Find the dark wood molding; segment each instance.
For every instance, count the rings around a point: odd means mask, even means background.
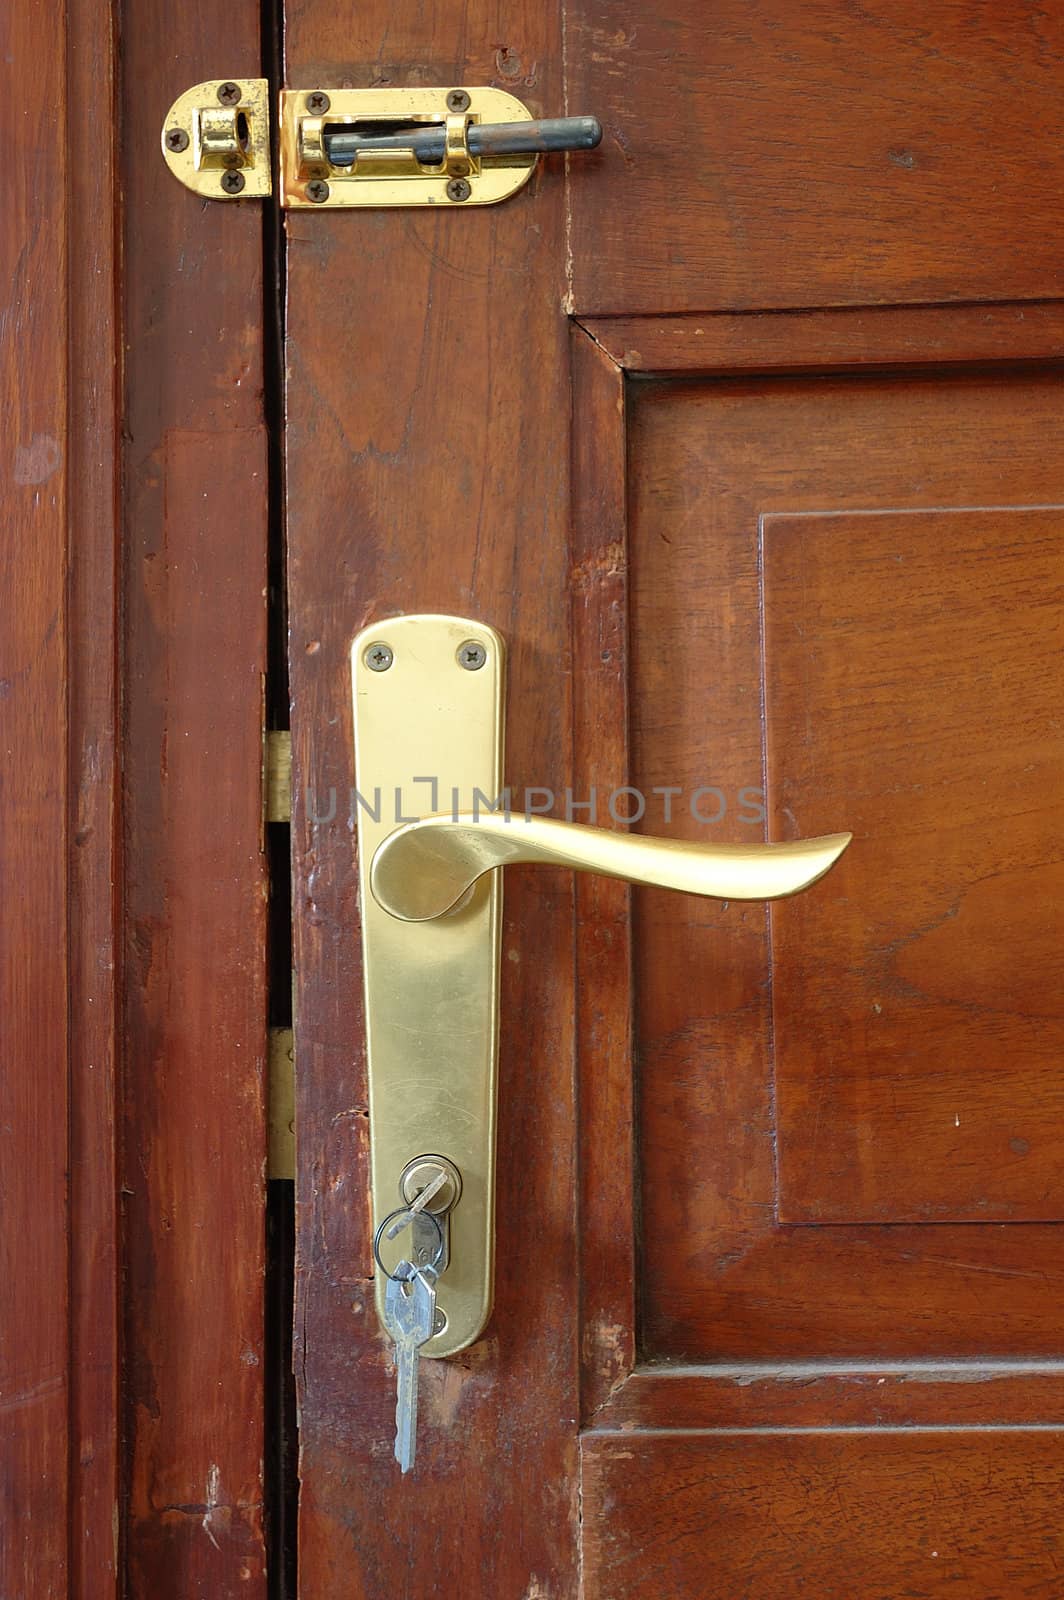
[[[633,1367],[636,1348],[636,1256],[634,1175],[634,1086],[632,1061],[631,892],[627,883],[590,874],[576,874],[574,882],[576,920],[574,937],[579,1115],[579,1193],[581,1408],[584,1419],[594,1414]],[[628,642],[625,375],[598,343],[575,323],[572,329],[573,450],[570,579],[573,638],[573,775],[574,821],[611,825],[606,809],[612,791],[628,783]],[[594,790],[596,812],[586,809]]]
[[[965,364],[1064,360],[1064,301],[781,311],[719,312],[580,318],[580,324],[620,368],[633,374],[742,375]]]
[[[591,1420],[592,1430],[605,1432],[713,1430],[742,1428],[873,1427],[1064,1425],[1064,1362],[1045,1360],[985,1362],[946,1360],[935,1362],[807,1362],[638,1367]]]

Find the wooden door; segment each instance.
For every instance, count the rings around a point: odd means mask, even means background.
[[[1060,1591],[1062,1479],[1060,896],[1064,281],[1059,116],[1064,20],[1024,1],[664,0],[263,6],[72,4],[46,35],[29,0],[4,13],[1,447],[6,625],[0,645],[0,1038],[0,1411],[0,1594],[77,1600],[485,1595],[507,1600],[788,1600],[792,1596],[1055,1600]],[[786,838],[852,828],[850,853],[809,895],[771,910],[725,906],[542,869],[508,869],[505,896],[495,1312],[483,1338],[452,1361],[422,1364],[418,1467],[403,1479],[392,1457],[395,1370],[373,1309],[365,1084],[348,653],[366,623],[419,610],[480,617],[509,641],[508,782],[608,827],[646,798],[636,829],[688,840]],[[165,108],[190,84],[228,71],[298,87],[496,84],[539,113],[595,112],[606,131],[597,154],[543,162],[525,191],[494,210],[288,213],[205,203],[174,185],[157,152]],[[265,1181],[267,1027],[291,1021],[285,840],[262,820],[262,742],[290,713],[294,766],[290,893],[299,1115],[296,1189]]]
[[[267,666],[267,458],[264,404],[263,217],[255,208],[209,208],[174,184],[158,156],[160,120],[176,93],[214,68],[256,72],[262,55],[258,7],[223,14],[199,0],[173,8],[78,0],[48,15],[32,0],[9,0],[1,20],[0,483],[4,623],[0,654],[0,1041],[0,1593],[12,1600],[237,1594],[265,1600],[265,1234],[266,880],[262,809],[263,679]]]
[[[606,126],[598,154],[545,163],[519,198],[490,212],[288,216],[287,451],[299,1113],[297,1369],[301,1416],[300,1594],[773,1600],[791,1596],[1050,1596],[1059,1592],[1063,1482],[1061,1337],[1060,656],[1064,553],[1062,164],[1046,113],[1059,101],[1064,25],[1043,7],[824,0],[569,0],[565,7],[336,8],[301,0],[286,11],[289,86],[488,83],[512,89],[538,114],[592,111]],[[496,1308],[485,1337],[452,1361],[422,1364],[418,1468],[403,1481],[392,1458],[394,1371],[373,1311],[354,833],[307,794],[346,793],[352,771],[347,651],[365,623],[412,611],[454,611],[495,625],[510,641],[507,781],[584,801],[630,785],[648,798],[640,829],[694,841],[855,831],[849,856],[813,891],[766,913],[532,868],[508,870],[505,892]]]

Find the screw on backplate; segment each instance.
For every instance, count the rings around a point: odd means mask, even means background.
[[[322,203],[328,198],[330,191],[328,183],[320,179],[314,179],[307,183],[305,191],[306,197],[312,202],[318,204]]]
[[[379,642],[367,647],[364,653],[363,659],[369,670],[376,672],[384,672],[390,668],[394,660],[394,652],[387,643]]]
[[[435,1336],[445,1331],[447,1327],[447,1319],[445,1314],[442,1310],[437,1308],[434,1313],[433,1330]]]
[[[487,652],[485,646],[478,641],[468,640],[461,645],[457,652],[457,660],[462,667],[470,671],[476,671],[483,667],[487,659]]]
[[[463,201],[469,199],[471,192],[471,185],[466,179],[456,178],[450,180],[446,186],[447,197],[453,201]]]
[[[174,128],[167,131],[165,141],[167,149],[173,152],[181,152],[188,148],[189,142],[189,135],[183,128]]]
[[[308,111],[315,115],[323,114],[329,110],[331,104],[330,97],[322,91],[313,91],[306,96],[306,107]]]
[[[461,89],[456,89],[449,92],[446,97],[446,104],[449,111],[456,113],[468,111],[471,102],[469,93]]]
[[[217,97],[220,103],[227,106],[232,106],[238,104],[241,98],[241,91],[238,85],[230,80],[220,85],[217,92]]]
[[[224,192],[230,195],[238,194],[245,188],[245,177],[240,171],[228,170],[221,175],[221,186]]]

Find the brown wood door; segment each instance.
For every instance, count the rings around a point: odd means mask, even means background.
[[[0,640],[0,1244],[0,1595],[78,1600],[349,1600],[456,1595],[518,1600],[1056,1599],[1064,1590],[1061,909],[1064,252],[1060,120],[1064,19],[1025,0],[593,0],[218,6],[72,2],[48,32],[31,0],[10,0],[3,23],[0,446],[7,625]],[[855,833],[839,868],[802,898],[773,907],[723,905],[540,868],[507,869],[504,905],[495,1312],[482,1338],[453,1360],[422,1363],[417,1469],[403,1479],[393,1458],[395,1367],[373,1309],[368,1140],[348,651],[366,624],[407,612],[452,612],[492,624],[508,641],[507,783],[553,795],[555,814],[622,828],[696,842]],[[264,71],[280,87],[495,84],[543,115],[588,111],[606,128],[596,154],[543,161],[526,190],[498,208],[356,213],[209,205],[174,185],[157,152],[166,106],[199,79]],[[266,1181],[266,1030],[289,1021],[294,966],[298,1144],[296,1188]],[[262,816],[262,736],[291,716],[291,962],[286,942],[287,837]]]
[[[287,447],[299,1109],[297,1368],[301,1415],[300,1594],[781,1600],[794,1595],[1048,1597],[1060,1593],[1064,1378],[1061,1317],[1061,587],[1064,574],[1062,163],[1050,112],[1060,99],[1064,22],[1030,5],[661,0],[401,10],[376,0],[345,18],[323,0],[301,0],[287,11],[288,84],[492,83],[515,90],[537,114],[595,112],[606,128],[598,154],[544,162],[527,191],[491,212],[288,216]],[[640,830],[688,839],[782,839],[852,828],[852,850],[822,884],[768,912],[521,867],[505,879],[497,1304],[485,1337],[454,1360],[422,1363],[418,1467],[403,1480],[392,1458],[394,1375],[372,1304],[355,850],[351,829],[306,794],[346,793],[352,774],[347,651],[366,622],[414,611],[449,611],[490,622],[510,641],[507,781],[600,805],[625,784],[647,797]]]

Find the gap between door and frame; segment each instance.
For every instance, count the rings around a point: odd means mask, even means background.
[[[269,1600],[295,1600],[298,1592],[298,1423],[292,1359],[295,1267],[295,1178],[269,1177],[266,1210],[264,1489]],[[268,439],[268,634],[264,713],[267,733],[289,730],[286,559],[283,464],[284,436],[285,236],[281,209],[274,198],[263,210],[263,247],[264,413]],[[270,894],[268,920],[268,995],[272,1063],[279,1031],[292,1029],[291,822],[269,819],[264,826]],[[283,81],[283,0],[261,0],[262,71],[274,93]]]

